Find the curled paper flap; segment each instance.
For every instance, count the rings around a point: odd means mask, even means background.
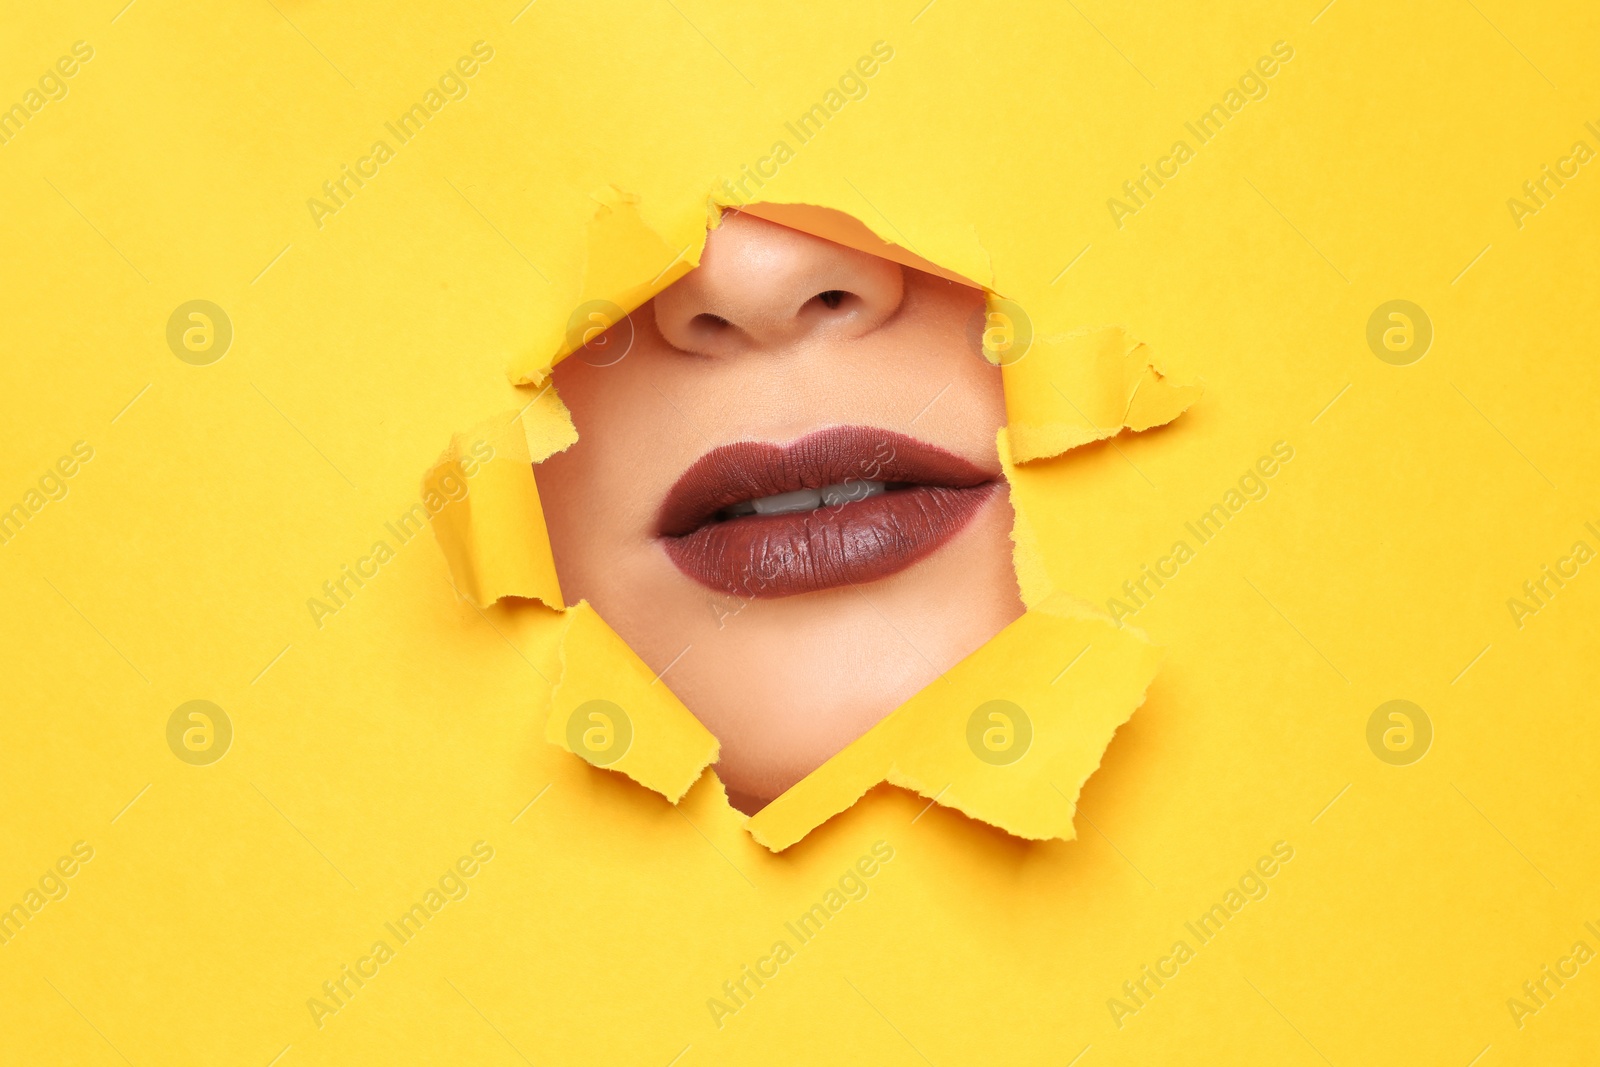
[[[841,245],[920,270],[944,279],[977,288],[985,288],[979,282],[932,262],[911,250],[880,236],[863,222],[842,211],[816,204],[789,204],[764,201],[740,206],[739,210],[745,214],[817,236]]]
[[[561,675],[551,692],[545,739],[597,766],[620,772],[676,804],[719,754],[719,743],[654,673],[585,601],[568,610],[560,648]]]
[[[1130,336],[1121,326],[1107,326],[1074,331],[1063,335],[1035,337],[1025,356],[1003,367],[1002,374],[1008,421],[1006,432],[1013,462],[1021,464],[1058,455],[1082,445],[1113,436],[1125,429],[1141,431],[1172,421],[1198,399],[1204,389],[1199,385],[1168,382],[1145,345]]]
[[[697,266],[706,235],[704,224],[697,226],[698,238],[677,248],[640,216],[638,196],[608,185],[591,196],[599,204],[589,223],[582,281],[571,302],[572,313],[539,338],[510,368],[512,384],[542,384],[560,360],[582,346],[595,328],[606,329]]]
[[[1141,706],[1162,654],[1133,628],[1117,628],[1109,619],[1059,594],[1019,619],[747,821],[751,836],[772,851],[787,849],[883,781],[906,789],[1022,838],[1072,840],[1076,798],[1116,731]],[[546,725],[546,740],[597,765],[623,773],[676,804],[719,752],[711,734],[585,602],[569,610],[560,652],[562,673],[553,693]]]
[[[757,841],[775,851],[784,850],[885,780],[1024,839],[1072,839],[1076,799],[1083,784],[1096,769],[1114,733],[1142,703],[1162,653],[1132,630],[1118,630],[1110,621],[1060,596],[1023,616],[750,819],[747,826]]]
[[[524,412],[494,417],[469,433],[454,435],[450,446],[423,478],[424,499],[434,492],[454,502],[430,514],[430,521],[458,592],[484,607],[507,595],[535,599],[559,611],[564,605],[530,457],[530,440],[549,454],[561,440],[560,421],[572,428],[553,393],[536,398]],[[534,430],[525,430],[524,418],[532,415]],[[465,483],[465,495],[455,486]]]

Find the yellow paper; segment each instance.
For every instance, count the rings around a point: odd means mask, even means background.
[[[717,741],[585,602],[567,611],[561,646],[561,674],[551,694],[544,735],[548,741],[596,765],[614,769],[676,804],[718,753]]]
[[[1461,1067],[1587,1063],[1600,1037],[1600,851],[1592,808],[1600,452],[1593,433],[1599,115],[1590,73],[1600,31],[1586,5],[1133,7],[843,4],[802,10],[682,2],[611,12],[574,6],[572,5],[16,5],[0,43],[0,178],[8,253],[0,262],[0,510],[6,745],[0,788],[0,1064],[647,1063],[1457,1064]],[[1142,700],[1032,841],[990,824],[974,787],[948,807],[929,768],[839,791],[846,806],[778,853],[759,843],[706,767],[676,802],[544,739],[568,612],[537,601],[538,567],[514,557],[462,587],[436,536],[405,526],[442,447],[533,402],[585,301],[641,302],[695,263],[714,204],[822,204],[1025,309],[1040,348],[1005,366],[1010,454],[1020,578],[1033,620],[1058,593],[1090,604],[1119,655],[1163,657]],[[1115,389],[1083,390],[1049,348],[1114,325]],[[521,416],[529,463],[567,441],[550,395]],[[616,230],[640,255],[591,261],[594,230]],[[1094,678],[1099,641],[1052,688]],[[473,507],[462,533],[490,545],[491,514]],[[1069,399],[1019,382],[1041,368]],[[505,518],[526,547],[533,508]],[[860,75],[876,41],[894,54]]]
[[[530,597],[558,610],[564,607],[530,459],[529,439],[521,420],[527,416],[513,412],[487,421],[476,433],[460,434],[423,480],[424,499],[431,493],[449,503],[431,515],[432,526],[451,568],[458,590],[481,606],[507,596]],[[552,420],[563,413],[551,410],[545,417]]]
[[[1160,654],[1142,639],[1062,603],[1030,612],[751,819],[751,831],[759,842],[777,850],[790,847],[821,822],[839,813],[882,780],[1026,839],[1072,838],[1076,798],[1114,732],[1142,701]]]
[[[704,233],[675,250],[639,215],[639,195],[608,185],[592,195],[596,205],[588,226],[587,253],[573,313],[559,335],[545,335],[511,368],[511,380],[518,384],[542,384],[556,362],[584,343],[587,330],[609,327],[698,264]]]
[[[1060,337],[1036,338],[1024,357],[1003,367],[1008,419],[1006,432],[1015,462],[1023,463],[1060,454],[1081,445],[1111,437],[1123,429],[1144,430],[1172,421],[1202,394],[1198,385],[1175,385],[1167,381],[1142,344],[1116,326],[1080,330]]]

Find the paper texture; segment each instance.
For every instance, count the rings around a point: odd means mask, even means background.
[[[12,5],[0,43],[0,598],[6,768],[0,776],[0,1064],[1455,1064],[1462,1067],[1588,1063],[1600,1035],[1600,846],[1594,813],[1600,27],[1590,6],[1322,3],[1158,12],[1105,5]],[[727,806],[708,742],[609,767],[546,741],[553,694],[587,671],[656,697],[621,649],[603,662],[561,658],[563,628],[586,625],[539,554],[532,462],[571,441],[546,378],[589,300],[630,304],[696,264],[714,205],[816,203],[980,285],[1026,313],[1035,347],[1004,367],[1017,560],[1040,659],[979,657],[962,698],[1024,707],[1036,733],[1021,761],[951,774],[874,746],[851,751],[839,771],[748,821]],[[438,456],[495,449],[452,502]],[[1030,775],[1023,820],[984,781]],[[597,230],[642,253],[591,259]],[[1121,625],[1060,614],[1058,593]]]
[[[1199,385],[1176,385],[1166,380],[1145,346],[1118,327],[1085,328],[1062,336],[1036,339],[1025,357],[1004,368],[1008,423],[1006,431],[1014,461],[1021,463],[1062,454],[1070,449],[1115,435],[1125,429],[1140,431],[1169,423],[1202,394]]]

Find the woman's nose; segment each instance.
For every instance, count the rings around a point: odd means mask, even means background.
[[[904,295],[903,268],[898,264],[748,215],[731,214],[709,235],[700,266],[653,299],[659,332],[676,348],[697,354],[720,357],[775,350],[815,340],[846,340],[869,334],[896,312]]]

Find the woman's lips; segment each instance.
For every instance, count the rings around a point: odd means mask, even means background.
[[[780,597],[880,579],[905,568],[937,550],[961,530],[996,488],[995,477],[967,460],[903,434],[867,427],[836,427],[815,432],[786,445],[745,441],[715,448],[693,463],[668,493],[657,524],[666,553],[683,573],[714,590],[742,597]]]

